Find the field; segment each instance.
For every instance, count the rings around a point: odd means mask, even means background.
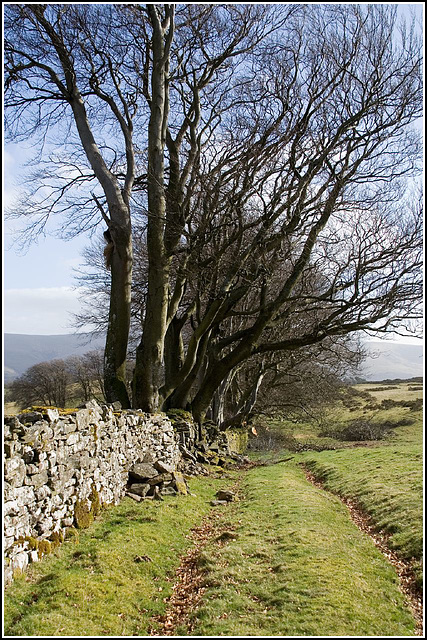
[[[90,529],[81,531],[78,538],[67,541],[53,554],[39,563],[33,564],[6,589],[4,629],[6,635],[15,636],[119,636],[146,635],[151,616],[161,613],[165,607],[164,600],[171,592],[171,579],[182,555],[190,544],[186,534],[210,511],[209,501],[228,478],[224,479],[192,479],[191,486],[193,495],[178,500],[166,495],[164,502],[137,503],[129,498],[103,512]]]
[[[308,484],[302,471],[294,461],[255,469],[248,474],[244,486],[244,502],[230,509],[229,526],[234,535],[224,547],[214,542],[206,549],[203,558],[207,586],[202,605],[192,616],[192,636],[318,636],[413,635],[413,622],[397,586],[394,571],[371,542],[350,520],[346,509],[338,499]],[[185,627],[176,631],[185,635]]]
[[[336,405],[311,422],[291,422],[259,418],[260,439],[270,433],[270,451],[255,451],[252,456],[263,464],[246,471],[222,471],[214,468],[214,477],[190,479],[191,497],[168,498],[162,503],[137,504],[126,498],[121,505],[107,509],[90,529],[81,532],[78,544],[70,540],[45,561],[34,566],[5,590],[5,633],[12,636],[39,635],[147,635],[204,636],[413,636],[420,633],[406,599],[400,590],[395,569],[367,535],[355,526],[339,496],[353,497],[394,551],[411,566],[421,587],[422,517],[422,431],[421,390],[407,384],[361,385],[343,395]],[[211,508],[209,501],[220,487],[237,488],[239,500],[222,507]],[[171,620],[170,596],[181,579],[185,581],[179,616],[165,627],[165,620]],[[195,594],[195,577],[186,577],[182,567],[182,557],[193,548],[196,572],[202,589]],[[371,438],[381,432],[381,438],[362,441],[343,439],[357,429],[368,429]],[[302,464],[324,483],[324,490],[307,482]],[[205,532],[205,543],[195,543],[189,532],[196,527]]]
[[[80,386],[75,383],[67,385],[67,396],[65,406],[65,408],[75,408],[84,403],[84,400]],[[10,390],[7,385],[4,388],[4,415],[15,415],[19,414],[21,410],[27,408],[26,406],[21,406],[16,402],[10,400]],[[95,382],[93,385],[94,393],[90,396],[97,399],[100,403],[104,402],[102,394],[99,389],[99,385]],[[47,404],[41,400],[37,400],[37,402],[28,403],[27,407],[32,404],[41,405]]]
[[[375,383],[359,385],[355,388],[356,393],[345,398],[341,406],[334,407],[322,418],[322,424],[306,423],[295,424],[274,422],[272,428],[278,430],[281,426],[288,438],[293,437],[298,443],[319,448],[334,447],[323,451],[308,451],[297,454],[295,459],[302,463],[330,490],[342,496],[355,498],[362,511],[369,515],[376,528],[388,537],[388,544],[403,559],[412,563],[419,589],[422,584],[422,571],[421,564],[423,537],[423,514],[422,510],[423,486],[422,464],[423,460],[423,426],[421,402],[422,392],[419,384],[405,384],[387,385]],[[349,424],[359,421],[377,425],[387,425],[384,438],[380,440],[360,441],[341,440],[323,435],[347,431]]]

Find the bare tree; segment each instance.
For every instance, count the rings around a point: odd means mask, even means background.
[[[185,359],[172,384],[162,390],[163,397],[171,398],[174,406],[188,403],[191,389],[197,388],[190,405],[196,418],[202,419],[217,389],[235,368],[251,357],[277,351],[293,350],[358,330],[387,331],[401,327],[420,315],[421,284],[421,209],[404,201],[405,177],[414,176],[419,148],[416,133],[409,125],[420,115],[421,82],[419,44],[410,34],[398,45],[393,37],[394,14],[388,7],[321,6],[302,21],[296,20],[283,45],[253,58],[254,80],[245,89],[240,85],[241,104],[218,129],[215,159],[208,159],[193,201],[194,209],[188,243],[204,269],[195,288],[196,320]],[[273,336],[280,326],[280,338]]]
[[[71,376],[66,361],[58,359],[36,364],[31,367],[21,376],[13,381],[9,388],[9,394],[10,400],[15,402],[23,407],[40,403],[47,406],[65,407],[67,398],[67,389],[68,385],[71,381]]]
[[[105,355],[105,387],[109,400],[120,400],[125,407],[130,405],[125,383],[126,350],[128,338],[132,267],[130,200],[135,174],[135,152],[133,140],[133,127],[138,97],[141,91],[131,72],[134,60],[129,58],[125,15],[110,5],[13,5],[5,7],[5,88],[6,126],[12,140],[19,141],[31,138],[39,141],[39,169],[32,174],[33,189],[12,215],[28,217],[31,222],[24,228],[24,239],[31,240],[44,230],[50,216],[55,212],[68,215],[62,225],[62,232],[71,235],[91,230],[101,220],[106,225],[112,240],[110,304]],[[43,154],[47,140],[49,145]]]
[[[98,351],[91,351],[79,356],[73,356],[66,359],[65,363],[70,375],[70,380],[78,386],[78,392],[79,400],[83,401],[87,401],[93,398],[101,398],[105,400],[104,382],[103,359],[102,352]]]
[[[147,86],[146,96],[151,110],[148,131],[147,218],[147,291],[141,342],[137,349],[133,389],[133,405],[152,411],[162,404],[163,398],[159,391],[162,385],[163,361],[166,360],[166,371],[171,372],[178,356],[172,336],[181,344],[180,329],[182,325],[176,315],[185,293],[187,257],[182,250],[181,239],[188,234],[191,215],[191,202],[201,156],[205,150],[210,153],[209,146],[221,113],[230,109],[223,86],[231,80],[233,72],[250,52],[279,28],[293,9],[273,13],[263,6],[193,6],[179,7],[176,16],[172,5],[147,5],[151,31],[152,70],[151,77],[151,94]],[[266,18],[271,14],[273,19],[269,23]],[[183,260],[176,260],[180,253]],[[168,347],[165,354],[165,340]]]
[[[259,8],[221,8],[219,14],[211,7],[179,8],[181,43],[187,50],[174,49],[175,77],[185,89],[178,89],[173,127],[168,120],[170,97],[170,55],[174,32],[174,5],[7,5],[5,18],[6,102],[8,131],[14,141],[39,136],[41,157],[48,134],[53,134],[60,152],[47,156],[47,164],[33,174],[33,191],[16,211],[16,215],[31,218],[23,236],[28,240],[44,230],[51,214],[56,211],[68,216],[62,227],[63,233],[72,234],[92,229],[102,220],[105,224],[114,249],[111,258],[110,306],[105,354],[105,386],[108,399],[119,399],[125,407],[129,404],[124,377],[130,314],[132,259],[130,206],[133,186],[145,185],[147,191],[148,281],[142,340],[138,353],[133,402],[146,409],[156,408],[165,332],[170,319],[168,278],[172,253],[182,233],[183,186],[191,171],[199,150],[200,91],[227,60],[253,46],[252,30],[260,36],[267,30],[264,21],[257,27],[257,18],[267,11]],[[193,23],[197,23],[206,35],[213,24],[218,38],[203,42]],[[164,151],[167,143],[169,156],[169,178],[167,188],[164,183]],[[191,60],[196,44],[203,60]],[[185,162],[180,166],[179,152],[184,152]]]
[[[82,79],[90,105],[109,106],[118,131],[124,130],[108,96],[113,94],[120,114],[136,114],[141,144],[147,171],[140,166],[129,183],[128,135],[121,133],[128,146],[112,160],[110,173],[122,188],[128,183],[132,206],[141,226],[143,268],[134,284],[141,292],[137,304],[142,314],[142,340],[137,350],[133,390],[133,406],[151,410],[161,407],[190,407],[199,422],[213,405],[215,395],[245,362],[259,363],[253,380],[262,375],[262,364],[273,354],[294,352],[322,344],[325,348],[351,332],[401,330],[420,316],[422,243],[420,207],[411,203],[409,182],[417,173],[420,144],[413,124],[422,112],[421,47],[413,30],[397,32],[395,8],[383,5],[290,5],[283,6],[251,5],[152,5],[104,9],[116,26],[126,24],[126,35],[117,67],[105,46],[79,45],[79,36],[74,37],[75,49],[91,70],[92,85]],[[9,70],[10,86],[20,87],[26,96],[31,89],[22,81],[29,69],[19,66],[11,43],[10,66],[21,81],[16,83]],[[56,27],[75,11],[64,7],[56,15]],[[134,108],[141,93],[148,108],[142,117]],[[92,10],[104,20],[103,9],[78,10],[85,20]],[[129,326],[130,295],[125,299]],[[40,16],[36,29],[46,29]],[[10,105],[19,113],[19,100]]]

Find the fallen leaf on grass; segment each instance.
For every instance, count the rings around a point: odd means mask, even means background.
[[[152,562],[152,559],[147,555],[144,555],[140,556],[135,556],[133,561],[137,563],[144,562]]]

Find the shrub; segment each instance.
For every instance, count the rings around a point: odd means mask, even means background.
[[[387,421],[380,423],[373,423],[367,420],[359,419],[354,420],[341,428],[334,430],[327,430],[318,435],[324,437],[332,437],[342,441],[365,441],[378,440],[383,438],[394,428],[402,426],[408,426],[414,423],[413,418],[403,418],[396,422]]]
[[[281,431],[262,424],[257,424],[256,427],[257,437],[250,437],[247,449],[250,451],[278,451],[282,449],[287,449],[291,451],[297,451],[300,445],[294,437]]]

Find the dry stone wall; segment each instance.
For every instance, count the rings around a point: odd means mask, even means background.
[[[83,409],[68,413],[49,408],[24,412],[16,416],[5,418],[5,457],[4,516],[5,580],[10,583],[16,570],[24,570],[29,562],[36,561],[51,551],[68,535],[72,534],[76,525],[85,526],[99,511],[103,504],[117,504],[125,494],[131,467],[139,463],[159,463],[176,470],[181,456],[177,436],[169,419],[162,414],[151,415],[136,411],[114,411],[113,406],[101,406],[91,401]]]

